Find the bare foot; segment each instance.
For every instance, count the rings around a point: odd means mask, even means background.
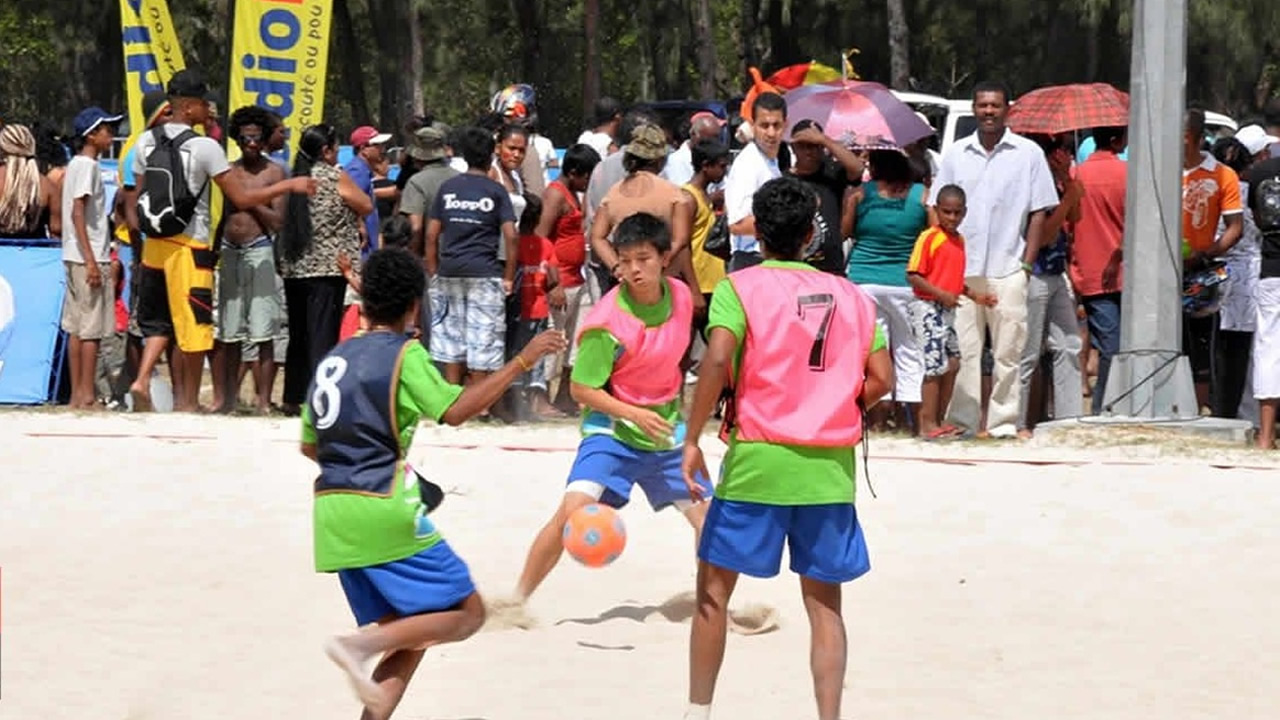
[[[380,708],[385,702],[385,694],[366,672],[364,665],[369,657],[356,654],[349,646],[349,641],[342,637],[335,637],[326,642],[324,649],[327,656],[345,672],[352,687],[358,698],[365,707],[372,709]]]
[[[485,603],[486,619],[484,629],[489,630],[514,629],[531,629],[537,626],[537,620],[528,610],[525,601],[518,597],[488,599]]]
[[[1017,431],[1017,437],[1022,440],[1029,440],[1033,438],[1033,431],[1029,429],[1022,429]]]
[[[128,390],[132,400],[132,408],[133,412],[153,412],[154,408],[152,404],[152,400],[148,388],[135,382]]]
[[[760,604],[750,604],[736,611],[729,610],[728,629],[732,632],[739,635],[755,635],[769,633],[779,628],[781,624],[780,617],[775,608]]]

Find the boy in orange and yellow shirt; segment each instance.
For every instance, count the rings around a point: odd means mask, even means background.
[[[907,278],[915,293],[909,311],[916,340],[922,351],[924,367],[919,425],[920,437],[928,441],[962,435],[960,428],[942,423],[954,386],[960,352],[954,325],[954,314],[962,296],[989,307],[996,306],[995,294],[974,295],[965,284],[965,243],[958,229],[966,213],[966,198],[963,189],[955,185],[947,185],[938,192],[936,209],[938,224],[923,231],[918,238],[907,267]]]

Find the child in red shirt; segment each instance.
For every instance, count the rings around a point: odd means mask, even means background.
[[[936,207],[937,225],[926,229],[918,238],[907,267],[907,278],[915,294],[909,309],[914,335],[921,352],[924,368],[919,423],[921,439],[936,440],[960,436],[964,432],[955,426],[942,424],[950,400],[958,367],[959,349],[954,324],[955,310],[962,295],[989,308],[997,303],[995,295],[974,295],[965,283],[965,259],[964,240],[957,228],[966,214],[966,199],[964,191],[956,185],[947,185],[939,191]]]
[[[527,203],[519,222],[518,286],[520,313],[513,347],[522,347],[532,338],[549,328],[550,309],[548,296],[550,290],[558,285],[559,278],[555,263],[554,244],[547,238],[536,234],[536,228],[542,212],[542,201],[536,195],[525,193]],[[522,381],[526,401],[531,411],[538,417],[564,417],[562,413],[551,405],[548,393],[546,363],[539,361],[524,374]]]

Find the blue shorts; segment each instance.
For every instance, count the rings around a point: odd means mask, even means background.
[[[633,487],[639,484],[655,512],[673,504],[692,503],[681,469],[682,450],[652,451],[640,450],[627,445],[608,435],[588,435],[581,441],[575,461],[567,479],[566,490],[590,495],[602,503],[619,509],[627,504]],[[707,498],[714,493],[710,482],[700,475],[699,482]]]
[[[452,609],[476,591],[467,564],[443,541],[410,557],[370,567],[340,570],[338,576],[358,625],[364,625],[389,616],[403,617]]]
[[[705,522],[698,550],[699,559],[720,567],[754,577],[773,577],[779,573],[784,542],[789,549],[791,560],[790,569],[801,576],[825,583],[838,584],[854,580],[870,570],[869,556],[853,503],[803,506],[779,506],[714,498],[711,503]]]

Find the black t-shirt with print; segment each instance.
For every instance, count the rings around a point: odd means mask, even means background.
[[[441,221],[442,226],[438,244],[438,274],[443,277],[502,277],[503,265],[499,258],[499,245],[503,242],[502,223],[517,222],[509,195],[503,186],[486,176],[467,173],[451,178],[442,184],[429,212],[429,219]]]
[[[845,260],[843,256],[843,239],[841,231],[841,221],[845,190],[852,185],[844,168],[828,157],[817,172],[809,175],[794,175],[817,193],[819,207],[815,222],[815,242],[810,246],[814,248],[814,253],[805,258],[808,262],[819,269],[841,276],[845,274]]]

